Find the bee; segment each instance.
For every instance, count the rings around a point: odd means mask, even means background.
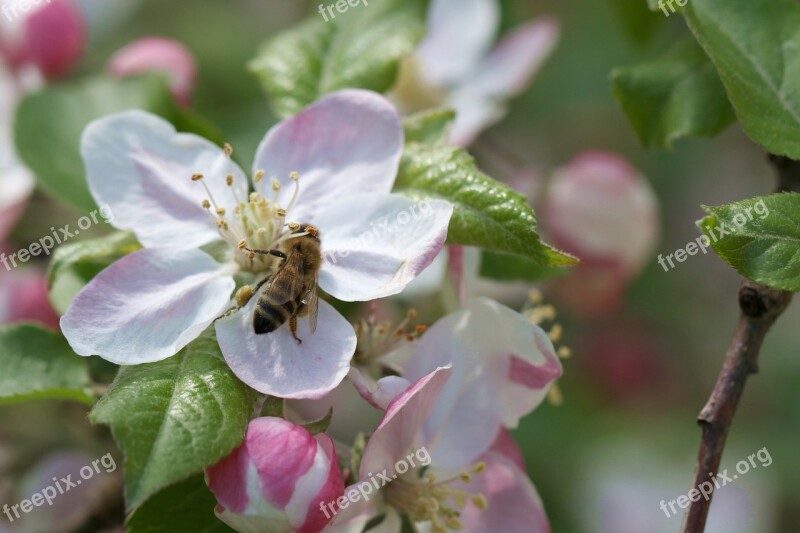
[[[274,331],[288,321],[291,334],[298,343],[303,343],[297,335],[297,318],[308,316],[310,333],[314,333],[317,324],[318,306],[318,275],[322,261],[321,245],[317,227],[301,224],[292,233],[302,235],[288,239],[272,250],[252,250],[245,248],[248,252],[273,255],[280,259],[275,271],[255,288],[255,293],[259,293],[253,316],[253,326],[256,334],[266,334]]]

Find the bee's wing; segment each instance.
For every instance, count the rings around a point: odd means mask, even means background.
[[[301,296],[304,286],[303,278],[304,276],[303,262],[302,257],[298,252],[292,251],[288,256],[270,281],[265,292],[265,296],[269,303],[275,305],[281,305],[296,299]]]
[[[318,307],[318,284],[316,279],[315,279],[307,297],[305,302],[308,309],[309,329],[310,333],[314,333],[317,327]]]

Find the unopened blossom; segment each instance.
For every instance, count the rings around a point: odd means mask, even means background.
[[[454,531],[482,532],[489,531],[530,532],[548,532],[549,527],[538,495],[522,469],[519,451],[502,428],[485,428],[492,437],[476,457],[469,446],[452,446],[453,427],[444,423],[437,427],[432,424],[440,421],[437,411],[444,407],[463,422],[468,413],[472,413],[474,426],[484,426],[478,404],[466,398],[453,404],[449,382],[458,379],[455,368],[440,367],[418,380],[391,402],[380,425],[372,434],[364,450],[360,465],[359,482],[348,488],[366,492],[378,473],[382,474],[378,493],[340,512],[326,531],[331,533],[356,532],[373,518],[384,514],[383,531],[398,532],[402,529],[399,515],[406,515],[422,530],[435,532]],[[440,442],[443,438],[448,444],[446,455]]]
[[[558,24],[548,17],[520,26],[494,45],[500,22],[500,6],[498,0],[432,0],[428,17],[428,34],[415,53],[403,64],[398,82],[392,93],[392,98],[403,112],[408,113],[434,107],[443,106],[454,108],[458,113],[450,138],[451,143],[461,146],[468,146],[482,130],[500,120],[506,113],[507,101],[524,90],[554,48],[558,38]]]
[[[324,512],[321,504],[337,500],[343,493],[344,485],[332,438],[322,434],[313,436],[305,429],[281,418],[263,417],[252,420],[248,427],[244,442],[227,457],[206,471],[206,480],[218,503],[215,511],[218,518],[240,533],[315,533],[323,530],[332,517]]]
[[[88,36],[86,25],[82,14],[73,0],[55,0],[33,3],[28,0],[10,0],[2,4],[0,19],[0,53],[13,70],[35,69],[48,79],[58,78],[66,74],[82,56]]]
[[[157,72],[167,76],[173,96],[179,104],[186,106],[190,105],[196,77],[196,64],[193,54],[181,43],[175,40],[157,37],[146,37],[129,44],[115,53],[109,61],[108,70],[113,76],[124,77],[144,73]]]
[[[347,374],[357,340],[351,325],[329,304],[320,298],[317,329],[311,334],[307,317],[298,319],[299,344],[286,325],[269,334],[255,335],[252,314],[259,297],[243,286],[231,303],[237,273],[259,282],[272,270],[276,257],[247,250],[272,250],[278,243],[305,235],[296,224],[313,224],[319,232],[323,257],[318,286],[329,295],[344,301],[369,300],[397,294],[432,261],[445,242],[452,204],[430,199],[422,217],[415,201],[390,193],[403,147],[403,132],[396,111],[383,97],[369,91],[347,90],[333,94],[272,128],[259,146],[253,168],[253,191],[246,175],[230,157],[230,147],[220,148],[198,136],[176,132],[172,125],[155,116],[135,110],[93,121],[84,132],[81,151],[86,165],[90,191],[99,205],[108,205],[114,214],[113,226],[134,232],[144,248],[118,261],[95,277],[74,299],[60,324],[73,349],[81,355],[98,355],[117,364],[137,364],[161,360],[175,354],[214,322],[220,346],[231,369],[247,384],[264,393],[287,398],[317,398],[334,388]],[[378,238],[365,247],[364,233],[383,227],[394,229],[389,238]],[[215,257],[201,249],[215,244]]]
[[[595,151],[581,154],[554,175],[543,198],[540,213],[543,227],[554,245],[580,258],[582,262],[564,282],[559,291],[571,307],[591,313],[604,312],[618,307],[625,289],[637,276],[650,258],[658,238],[659,228],[658,204],[654,192],[644,177],[624,159],[613,153]]]
[[[24,322],[35,322],[52,329],[58,329],[59,318],[49,302],[47,283],[44,273],[31,269],[7,272],[5,267],[0,263],[0,325]]]

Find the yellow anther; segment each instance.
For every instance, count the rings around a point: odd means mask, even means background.
[[[407,313],[407,317],[409,320],[413,320],[415,319],[417,315],[417,311],[416,310],[412,308],[413,309],[409,309]]]
[[[473,473],[477,474],[482,472],[485,471],[486,467],[486,463],[482,461],[478,463],[473,467]]]
[[[476,494],[471,497],[471,500],[474,506],[481,510],[486,510],[488,507],[488,502],[486,498],[483,494]]]
[[[289,230],[293,232],[298,230],[300,228],[300,224],[299,224],[295,222],[292,222],[287,224],[287,226]]]
[[[204,175],[202,174],[196,173],[191,176],[192,181],[198,181],[203,179],[204,177]]]
[[[232,186],[234,181],[234,179],[233,175],[229,174],[226,177],[226,182],[228,186]]]
[[[529,292],[528,297],[529,299],[534,305],[539,304],[542,302],[543,298],[542,293],[538,290],[534,289],[530,291]]]
[[[202,203],[202,207],[206,209],[210,209],[211,205],[210,201],[208,199],[204,199]]]
[[[277,211],[277,215],[280,217],[285,217],[286,215],[286,210],[282,208],[279,208]]]
[[[224,217],[226,213],[226,209],[224,208],[217,208],[216,211],[217,214],[222,217],[223,215]]]
[[[561,339],[563,331],[561,324],[554,324],[548,334],[549,337],[552,342],[557,342]]]
[[[276,192],[280,190],[281,186],[280,182],[275,178],[272,178],[271,186],[273,191],[277,191]]]
[[[244,239],[239,242],[238,247],[239,249],[243,250],[248,247],[247,246],[246,239],[245,241]]]
[[[259,169],[255,174],[253,180],[254,178],[254,183],[258,183],[259,182],[264,178],[265,174],[264,170]]]
[[[231,145],[229,143],[225,143],[224,146],[224,152],[226,156],[231,157],[233,153],[233,149]]]
[[[299,173],[296,171],[292,171],[291,173],[290,171],[289,177],[294,181],[298,181],[299,179]]]
[[[563,359],[569,358],[571,355],[571,349],[565,346],[563,346],[558,349],[558,356]]]
[[[470,473],[466,471],[462,471],[459,475],[462,481],[468,483],[472,481],[472,477]]]

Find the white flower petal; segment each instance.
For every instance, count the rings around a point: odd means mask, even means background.
[[[145,247],[196,248],[220,238],[216,228],[201,203],[209,197],[202,184],[191,180],[193,173],[203,174],[207,185],[219,207],[233,209],[236,195],[245,202],[249,191],[248,180],[238,166],[227,157],[221,149],[209,141],[192,134],[178,133],[171,124],[156,116],[140,111],[127,111],[94,121],[85,128],[81,143],[81,152],[86,165],[90,189],[99,206],[108,205],[114,215],[112,223],[117,228],[133,231]],[[226,185],[226,175],[234,176],[233,188]]]
[[[271,199],[270,177],[274,177],[283,185],[279,197],[282,207],[287,207],[296,185],[288,176],[294,171],[298,171],[300,189],[295,206],[288,214],[291,219],[300,222],[315,222],[315,214],[323,208],[340,201],[343,197],[356,193],[389,193],[395,178],[403,147],[403,131],[396,109],[380,94],[362,90],[344,90],[332,94],[272,128],[259,146],[254,163],[254,172],[264,169],[268,177],[255,185],[259,191]]]
[[[316,222],[320,230],[324,259],[319,278],[320,286],[336,298],[346,301],[365,301],[397,294],[431,263],[444,244],[453,207],[450,203],[440,200],[425,200],[416,202],[399,195],[373,195],[355,196],[330,206],[318,215]]]
[[[159,361],[173,355],[198,336],[226,307],[235,284],[232,278],[234,267],[217,263],[213,258],[199,250],[156,249],[140,250],[116,262],[96,276],[75,298],[61,319],[61,328],[73,349],[82,356],[98,355],[111,362],[128,365]]]
[[[489,50],[499,25],[500,9],[496,0],[433,0],[429,11],[428,22],[428,34],[417,50],[416,54],[422,66],[425,78],[433,83],[448,85],[459,82],[462,78],[472,72]]]
[[[452,375],[425,426],[426,434],[437,446],[429,448],[434,463],[446,470],[463,468],[465,462],[474,461],[491,446],[501,426],[515,427],[521,417],[533,410],[543,399],[551,382],[561,374],[561,366],[547,334],[518,313],[491,300],[480,298],[470,302],[464,310],[447,316],[436,323],[423,336],[405,370],[404,376],[411,380],[419,379],[438,367],[453,363]]]
[[[292,336],[287,323],[271,333],[256,335],[253,326],[253,314],[258,297],[254,296],[242,310],[216,322],[217,337],[228,365],[239,378],[253,388],[263,393],[283,398],[302,399],[316,399],[333,390],[347,375],[356,345],[356,335],[351,325],[327,302],[320,299],[317,328],[313,334],[309,332],[308,317],[298,318],[297,336],[303,341],[299,344]]]
[[[397,376],[387,376],[376,381],[361,373],[356,367],[350,368],[349,378],[362,398],[377,409],[386,410],[393,399],[410,387],[410,382],[404,378]]]

